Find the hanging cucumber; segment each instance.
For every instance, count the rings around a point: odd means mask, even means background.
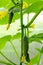
[[[23,49],[23,54],[25,57],[27,62],[30,62],[30,60],[28,52],[29,47],[28,44],[29,43],[28,38],[26,35],[24,38],[24,42],[23,46],[24,50]]]
[[[7,27],[7,31],[8,30],[12,21],[12,19],[14,14],[15,13],[11,12],[9,14],[9,21],[8,19],[9,22]]]
[[[19,12],[20,12],[20,8],[21,4],[19,0],[13,1],[15,0],[12,0],[12,3],[15,5],[9,9],[9,16],[8,25],[6,29],[8,30],[12,21],[14,13]],[[23,13],[28,6],[27,3],[23,2],[23,7],[22,5],[23,11]]]
[[[27,55],[28,51],[28,37],[26,35],[23,40],[24,44],[23,42],[23,50],[24,48],[23,52],[25,56]]]
[[[28,35],[28,31],[27,30],[29,29],[24,29],[25,32],[24,33],[23,44],[23,50],[22,61],[23,63],[25,61],[29,63],[30,61],[28,50],[29,50],[29,42]]]

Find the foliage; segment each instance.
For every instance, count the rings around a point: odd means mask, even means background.
[[[7,36],[0,38],[0,50],[5,46],[6,42],[8,42],[11,38],[10,34],[9,36],[8,34]]]

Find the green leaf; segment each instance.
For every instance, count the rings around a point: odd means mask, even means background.
[[[0,2],[0,7],[1,7],[9,8],[14,5],[11,0],[2,0],[4,1],[0,0],[1,4]],[[37,1],[43,1],[41,0],[28,0],[30,1],[26,0],[22,0],[28,3],[29,4],[33,3]]]
[[[1,4],[0,2],[0,7],[8,8],[8,9],[13,6],[13,4],[11,0],[2,0],[4,1],[0,0]]]
[[[39,48],[35,48],[38,52],[43,53],[43,45],[41,49]]]
[[[40,56],[39,52],[38,54],[31,59],[31,63],[34,64],[36,64],[37,63]]]
[[[38,1],[43,1],[41,0],[23,0],[29,4],[29,5]]]
[[[6,43],[7,42],[11,39],[11,36],[10,35],[0,38],[0,50],[2,50]]]
[[[21,37],[21,33],[18,33],[11,38],[13,39],[20,39]]]
[[[43,33],[39,33],[38,35],[37,33],[37,37],[43,39]]]
[[[39,12],[40,9],[43,8],[43,1],[38,1],[30,5],[27,9],[27,13],[31,13],[32,12],[36,13]]]
[[[2,19],[0,19],[0,23],[1,25],[6,24],[8,24],[8,15]]]
[[[42,43],[41,40],[43,40],[43,33],[38,33],[40,34],[35,34],[30,37],[29,40],[30,43],[34,41],[37,42]]]
[[[41,53],[43,53],[43,46],[41,49]]]
[[[34,48],[39,52],[40,52],[42,51],[38,48]]]

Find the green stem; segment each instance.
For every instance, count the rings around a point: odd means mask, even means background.
[[[17,65],[14,63],[8,58],[0,51],[0,54],[7,60],[14,65]]]
[[[20,60],[19,54],[18,53],[16,49],[11,40],[10,39],[10,44],[11,42],[12,47],[14,50],[14,51],[16,54],[19,60]]]
[[[12,64],[5,61],[0,60],[0,63],[8,65],[10,65]]]
[[[40,65],[40,61],[42,54],[41,52],[40,55],[37,65]]]
[[[42,7],[39,12],[34,16],[30,22],[31,23],[29,23],[25,26],[26,28],[30,26],[34,21],[39,14],[43,9]]]
[[[21,15],[21,58],[22,60],[23,48],[23,32],[24,34],[23,29],[23,18],[22,7],[23,1],[21,0],[21,13],[20,11]],[[22,62],[20,62],[20,65],[22,65]]]

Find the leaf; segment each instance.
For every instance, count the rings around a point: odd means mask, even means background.
[[[41,0],[31,0],[27,1],[29,0],[23,0],[29,4],[31,4],[38,1],[43,1]]]
[[[4,1],[0,0],[1,4],[0,2],[0,7],[1,7],[9,8],[14,5],[12,2],[12,0],[2,0]],[[30,1],[26,0],[22,0],[28,3],[29,4],[33,3],[37,1],[43,1],[41,0],[28,0]],[[5,5],[6,5],[6,6],[5,7]]]
[[[40,52],[42,51],[38,48],[34,48],[39,52]]]
[[[0,2],[0,7],[4,7],[9,9],[9,8],[13,6],[13,4],[11,0],[2,0],[4,1],[0,0],[1,4]]]
[[[43,53],[43,45],[41,49],[39,48],[35,48],[38,52]]]
[[[30,43],[34,41],[37,42],[42,43],[41,40],[43,40],[43,33],[38,33],[40,34],[35,34],[30,37],[29,40]]]
[[[13,39],[20,39],[21,37],[21,33],[18,33],[11,38]]]
[[[41,52],[42,54],[43,52],[43,47],[42,45]]]
[[[34,64],[36,64],[37,63],[40,56],[39,52],[38,54],[31,59],[31,63]]]
[[[41,37],[43,40],[43,33],[39,33],[37,36],[39,39]]]
[[[6,43],[7,42],[11,39],[11,36],[10,35],[0,38],[0,50],[2,50]]]
[[[4,1],[0,0],[1,4],[0,2],[0,6],[4,6],[5,8],[5,5],[11,4],[13,2],[10,0],[2,0]],[[29,4],[33,3],[37,1],[43,1],[41,0],[28,0],[30,1],[26,0],[22,0],[28,3]],[[9,4],[9,2],[10,2],[10,3]]]
[[[12,37],[11,35],[3,36],[5,37],[0,38],[0,50],[2,50],[6,43],[7,42],[12,39],[12,40],[15,39],[20,39],[21,35],[21,33],[18,33]]]
[[[43,1],[38,1],[34,3],[29,6],[26,11],[28,12],[26,13],[32,13],[32,12],[36,13],[40,11],[41,8],[43,8]]]

